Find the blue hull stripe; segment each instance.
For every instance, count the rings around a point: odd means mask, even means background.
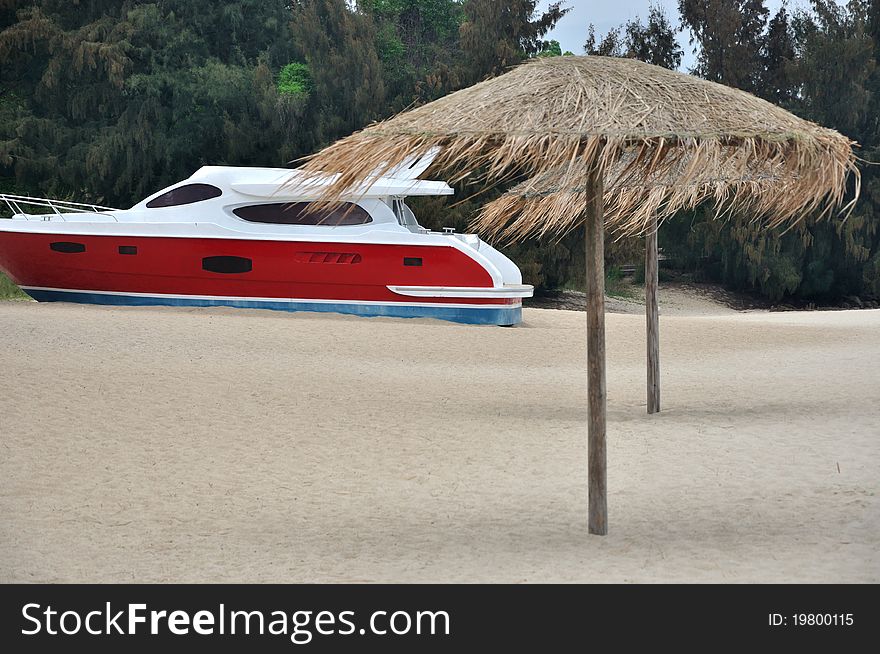
[[[521,306],[497,308],[448,307],[425,304],[414,305],[335,303],[291,301],[252,300],[237,298],[182,298],[171,296],[159,296],[92,293],[77,291],[43,290],[24,288],[26,292],[37,301],[44,302],[56,301],[108,305],[141,306],[198,306],[205,307],[220,306],[288,311],[328,312],[373,317],[432,318],[467,324],[511,325],[520,323],[522,318]]]

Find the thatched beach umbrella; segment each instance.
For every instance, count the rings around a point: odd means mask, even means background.
[[[583,187],[583,198],[546,217],[538,233],[557,234],[583,224],[586,238],[588,397],[589,531],[596,534],[607,534],[605,442],[604,231],[603,178],[626,156],[630,175],[647,180],[658,171],[680,164],[682,188],[697,179],[723,179],[733,170],[767,169],[780,171],[786,182],[776,201],[766,200],[766,216],[772,222],[795,218],[818,209],[828,212],[843,202],[848,174],[857,174],[851,141],[834,131],[810,123],[747,93],[633,60],[598,57],[559,57],[533,60],[506,73],[364,129],[324,149],[305,164],[306,171],[339,171],[338,179],[326,189],[323,200],[338,201],[350,189],[408,159],[438,147],[442,149],[433,166],[435,172],[450,171],[453,181],[474,174],[491,181],[522,175],[532,178],[545,174],[561,175],[566,188]],[[621,228],[639,231],[645,226],[636,216],[618,221]],[[745,201],[745,194],[736,194],[728,210]]]

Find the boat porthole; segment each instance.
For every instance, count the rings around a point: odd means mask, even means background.
[[[86,251],[86,247],[83,243],[69,242],[54,242],[50,243],[50,250],[62,253],[81,253]]]
[[[211,256],[202,259],[202,268],[207,271],[211,272],[227,274],[245,273],[252,271],[252,259],[234,256]]]
[[[124,245],[118,247],[119,254],[126,255],[137,255],[137,246],[130,246]]]
[[[422,266],[422,257],[403,257],[403,266]]]

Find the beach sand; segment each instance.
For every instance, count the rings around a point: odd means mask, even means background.
[[[585,315],[578,312],[526,309],[523,326],[508,329],[437,322],[218,309],[131,308],[0,302],[0,582],[879,582],[880,572],[880,311],[665,313],[661,319],[662,414],[645,414],[644,317],[608,314],[608,394],[609,536],[588,536],[586,524]]]

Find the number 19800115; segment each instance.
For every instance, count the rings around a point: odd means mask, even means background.
[[[772,613],[768,615],[768,624],[771,626],[852,626],[854,623],[854,617],[852,613],[796,613],[788,616],[777,613]]]

